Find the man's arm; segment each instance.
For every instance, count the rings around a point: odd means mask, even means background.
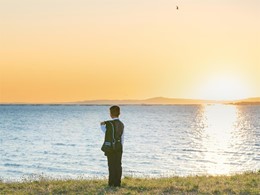
[[[123,146],[124,143],[124,130],[121,137],[121,142]]]
[[[100,125],[101,125],[101,129],[105,134],[106,132],[106,126],[105,122],[101,122]]]

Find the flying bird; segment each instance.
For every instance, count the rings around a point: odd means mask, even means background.
[[[176,5],[176,9],[179,10],[179,7],[177,6]]]

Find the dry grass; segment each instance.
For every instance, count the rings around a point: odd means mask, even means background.
[[[155,179],[151,178],[141,178],[125,177],[122,181],[122,187],[118,188],[112,188],[107,186],[107,181],[95,179],[91,180],[77,179],[79,180],[57,180],[42,178],[38,181],[30,181],[6,183],[0,181],[0,194],[73,194],[242,194],[260,194],[260,171],[254,172],[232,175],[233,176],[197,176],[181,177],[159,178]]]

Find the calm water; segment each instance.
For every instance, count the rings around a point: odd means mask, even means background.
[[[241,106],[215,105],[201,106],[122,106],[122,120],[125,124],[125,141],[123,159],[123,175],[160,177],[160,176],[206,174],[228,174],[250,170],[260,170],[260,106]],[[100,149],[104,136],[99,127],[99,122],[108,119],[108,106],[0,106],[0,176],[2,180],[18,180],[24,177],[31,177],[35,175],[41,175],[62,178],[93,177],[107,177],[107,165],[106,158]]]

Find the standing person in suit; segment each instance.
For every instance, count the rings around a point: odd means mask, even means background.
[[[114,132],[114,137],[116,144],[116,150],[111,152],[106,152],[105,154],[107,157],[108,164],[109,176],[108,184],[109,186],[120,187],[121,185],[122,167],[121,163],[123,150],[124,136],[124,125],[119,119],[120,111],[120,107],[115,105],[110,107],[110,115],[112,119],[112,120],[101,122],[101,129],[105,134],[105,140],[111,140],[112,138],[112,132]]]

